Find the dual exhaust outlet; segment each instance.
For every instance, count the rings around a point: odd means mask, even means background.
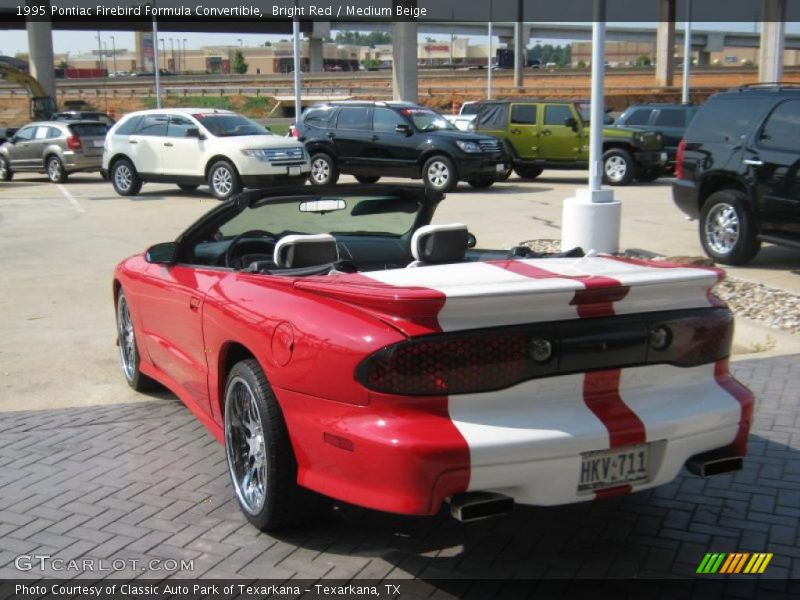
[[[515,504],[514,498],[499,493],[476,491],[454,494],[449,500],[451,515],[457,520],[463,522],[471,522],[504,515],[512,512]],[[717,451],[712,451],[693,456],[687,460],[686,467],[692,474],[702,477],[709,477],[738,471],[743,468],[743,457],[730,455]]]

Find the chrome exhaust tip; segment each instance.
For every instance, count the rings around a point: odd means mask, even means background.
[[[693,474],[702,477],[709,477],[739,471],[743,468],[743,457],[726,455],[715,451],[691,456],[686,463],[687,469]]]
[[[514,499],[502,494],[487,492],[466,492],[453,495],[449,500],[451,515],[460,522],[471,522],[507,514],[513,511],[514,505]]]

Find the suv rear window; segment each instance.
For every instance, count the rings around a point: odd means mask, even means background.
[[[693,119],[685,136],[687,140],[711,143],[729,143],[737,140],[747,133],[752,121],[760,115],[764,106],[772,99],[765,96],[746,98],[742,96],[730,96],[721,98],[711,98],[698,113],[697,118]]]
[[[78,123],[76,124],[70,124],[68,127],[75,135],[89,137],[104,137],[109,129],[106,125],[99,123]]]
[[[318,108],[314,109],[310,109],[304,113],[302,121],[306,125],[318,127],[328,127],[330,123],[331,117],[334,113],[333,109],[325,108]]]
[[[635,126],[640,125],[647,125],[649,119],[652,112],[652,109],[643,108],[632,111],[630,115],[625,118],[624,123],[627,125]]]

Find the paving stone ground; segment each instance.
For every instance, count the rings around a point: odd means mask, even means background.
[[[786,589],[787,579],[800,577],[800,537],[800,355],[734,362],[735,374],[757,394],[759,404],[745,468],[739,473],[705,480],[683,473],[675,482],[657,489],[607,501],[551,508],[518,507],[509,517],[463,525],[444,514],[428,518],[401,517],[344,506],[327,522],[273,535],[261,534],[245,521],[233,499],[223,449],[177,399],[165,391],[157,401],[90,408],[0,413],[0,579],[42,576],[38,569],[21,573],[13,565],[19,555],[47,554],[59,559],[138,560],[137,569],[103,573],[45,570],[43,574],[64,577],[196,577],[213,578],[465,578],[692,578],[705,552],[771,552],[775,555],[762,578],[776,593]],[[141,570],[153,559],[192,560],[194,570]]]

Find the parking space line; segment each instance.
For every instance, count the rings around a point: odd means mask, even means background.
[[[75,197],[61,184],[57,184],[58,188],[63,195],[69,202],[72,207],[78,212],[85,213],[86,211],[81,205]]]

